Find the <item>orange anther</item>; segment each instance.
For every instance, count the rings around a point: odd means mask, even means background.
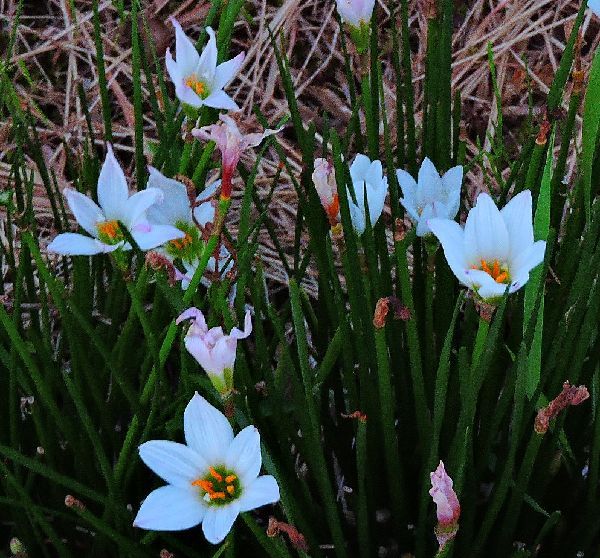
[[[211,476],[216,480],[219,482],[223,482],[223,478],[213,467],[209,467],[209,471]]]
[[[225,499],[226,497],[225,493],[223,492],[214,492],[208,495],[211,500],[218,499]]]
[[[226,489],[227,491],[230,495],[233,495],[235,491],[235,487],[232,485],[228,485]]]
[[[492,276],[493,278],[497,278],[500,274],[500,268],[498,260],[495,260],[493,265]]]
[[[233,482],[237,478],[236,475],[231,474],[226,477],[225,478],[225,482],[228,483],[228,484]]]
[[[98,231],[109,238],[114,239],[117,235],[119,231],[119,225],[117,220],[111,220],[113,221],[108,221],[101,223],[97,224]]]
[[[481,269],[490,275],[492,275],[491,271],[486,261],[485,260],[481,260]]]
[[[204,479],[199,479],[192,482],[193,487],[194,486],[198,486],[210,494],[213,490],[213,483]]]
[[[494,278],[497,283],[503,283],[507,280],[508,276],[509,275],[505,272],[503,272]]]

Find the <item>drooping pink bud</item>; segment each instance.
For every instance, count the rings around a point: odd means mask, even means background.
[[[222,166],[221,199],[227,199],[231,198],[232,177],[242,153],[249,148],[258,146],[265,138],[279,132],[283,128],[273,129],[267,129],[261,133],[255,133],[245,134],[240,131],[235,120],[227,114],[219,115],[221,122],[195,129],[191,133],[196,137],[208,141],[214,141],[221,154]]]
[[[248,337],[252,330],[251,316],[249,310],[245,316],[244,331],[234,327],[229,335],[225,334],[220,326],[208,329],[204,315],[199,309],[192,307],[182,313],[176,320],[177,325],[184,320],[191,319],[192,323],[185,337],[185,345],[187,350],[204,369],[215,387],[225,397],[233,391],[233,371],[235,360],[238,340]]]
[[[446,472],[443,462],[441,460],[436,470],[430,474],[432,488],[428,491],[437,507],[436,511],[438,522],[435,531],[436,536],[441,549],[451,540],[455,537],[458,530],[458,522],[460,515],[460,504],[453,488],[453,481]]]

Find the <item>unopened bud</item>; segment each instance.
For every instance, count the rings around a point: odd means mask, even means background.
[[[73,496],[68,494],[65,498],[65,505],[70,508],[74,508],[78,510],[83,511],[86,509],[84,504],[79,500]]]

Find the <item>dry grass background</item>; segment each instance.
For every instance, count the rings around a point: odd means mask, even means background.
[[[487,42],[493,45],[504,109],[506,141],[515,144],[528,109],[528,82],[533,88],[534,111],[542,112],[545,97],[564,48],[565,40],[579,7],[579,0],[474,0],[470,2],[455,2],[455,25],[453,61],[453,87],[462,91],[463,117],[469,158],[479,152],[478,141],[486,150],[497,116],[487,61]],[[235,30],[232,53],[245,50],[247,54],[241,73],[229,88],[251,125],[256,123],[251,110],[256,103],[273,123],[288,110],[266,28],[284,32],[303,119],[316,121],[317,130],[324,110],[329,113],[332,125],[343,131],[350,116],[349,97],[340,45],[340,30],[335,17],[335,1],[293,0],[249,0]],[[38,116],[38,132],[45,145],[44,155],[55,172],[61,188],[70,184],[65,168],[65,143],[76,153],[80,153],[86,125],[77,90],[81,82],[90,101],[97,142],[100,147],[103,131],[93,37],[91,0],[74,0],[76,13],[71,12],[69,0],[25,0],[12,62],[24,65],[35,81],[32,88],[19,68],[15,80],[22,102]],[[132,170],[133,128],[131,45],[127,27],[121,25],[112,0],[101,0],[99,7],[102,24],[106,69],[113,106],[113,128],[118,159]],[[168,17],[176,16],[190,35],[197,36],[209,4],[198,0],[148,0],[141,2],[160,53],[174,40]],[[427,36],[427,0],[414,0],[409,4],[413,70],[416,93],[417,126],[421,119],[422,87]],[[269,209],[281,243],[292,250],[297,197],[288,175],[282,174]],[[391,4],[379,1],[386,104],[390,121],[394,118],[395,78],[390,58],[390,29],[396,27],[389,19]],[[586,70],[600,39],[598,20],[588,12],[583,25],[583,66]],[[261,253],[269,278],[285,283],[285,274],[266,231],[262,234]],[[5,188],[10,174],[10,122],[0,122],[0,185]],[[51,210],[40,180],[36,179],[35,205],[44,236],[53,237]],[[1,49],[5,46],[18,4],[17,0],[0,0]],[[262,160],[258,183],[264,194],[277,170],[278,160],[273,151]],[[478,166],[470,171],[465,181],[470,195],[491,185]],[[300,152],[289,135],[280,138],[294,172],[301,172]],[[145,111],[145,129],[148,139],[154,135],[151,111]],[[567,179],[572,175],[576,160],[575,154],[569,161]],[[145,91],[154,84],[142,82]],[[235,210],[230,224],[235,230]],[[314,291],[314,279],[307,286]]]

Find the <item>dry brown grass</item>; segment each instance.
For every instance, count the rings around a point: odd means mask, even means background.
[[[478,137],[487,149],[497,116],[487,64],[487,42],[492,42],[503,100],[507,139],[517,135],[526,112],[528,95],[524,56],[534,92],[535,110],[540,110],[565,45],[565,40],[580,3],[573,0],[506,0],[498,2],[476,0],[466,3],[456,2],[453,69],[453,86],[462,92],[469,155],[476,154]],[[267,28],[284,32],[301,110],[306,121],[319,122],[324,109],[330,114],[333,126],[343,131],[350,115],[349,98],[340,49],[340,30],[334,16],[334,1],[285,0],[281,5],[263,0],[248,1],[246,18],[237,22],[232,51],[248,51],[240,77],[229,87],[246,117],[256,103],[273,123],[287,111]],[[93,38],[91,0],[75,0],[76,13],[70,12],[68,0],[26,0],[12,61],[24,64],[37,83],[32,89],[18,71],[16,82],[20,97],[39,117],[38,131],[45,144],[45,158],[56,173],[61,187],[66,186],[64,144],[79,153],[86,123],[77,93],[78,84],[82,83],[92,107],[92,118],[98,144],[103,132]],[[127,29],[121,25],[111,0],[100,0],[106,70],[113,104],[115,147],[122,162],[131,163],[133,127],[131,48]],[[209,4],[195,0],[148,0],[142,3],[160,53],[174,38],[167,18],[175,14],[192,36],[197,34]],[[427,28],[424,0],[411,1],[410,17],[417,124],[421,121],[422,92]],[[297,198],[288,176],[282,175],[271,205],[271,216],[284,247],[292,247]],[[395,80],[389,57],[391,44],[388,30],[383,38],[384,88],[389,115],[393,115]],[[583,65],[585,69],[600,39],[598,21],[588,12],[583,25]],[[285,274],[266,231],[261,238],[261,256],[272,279],[285,282]],[[0,183],[6,183],[10,168],[7,158],[12,146],[8,142],[9,122],[0,123]],[[273,153],[262,160],[258,183],[260,190],[267,189],[279,163]],[[49,231],[52,226],[51,211],[39,179],[35,200],[40,221]],[[4,35],[10,29],[18,1],[0,0],[0,15]],[[301,159],[297,145],[285,138],[281,139],[294,172],[301,172]],[[474,169],[466,178],[470,194],[483,188],[483,172]],[[389,7],[380,0],[379,9],[383,29],[390,30]],[[151,112],[145,112],[145,127],[148,138],[154,136]],[[568,169],[571,176],[576,160],[572,156]],[[143,82],[144,90],[154,85]]]

